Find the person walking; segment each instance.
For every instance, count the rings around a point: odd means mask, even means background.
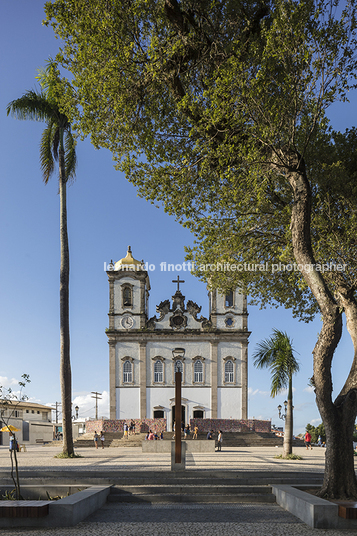
[[[105,432],[101,431],[100,436],[101,446],[102,444],[102,449],[104,449],[104,444],[105,438],[104,433]]]
[[[305,434],[304,440],[306,447],[307,451],[308,450],[309,446],[312,451],[311,441],[312,437],[310,433],[307,430]]]
[[[193,439],[197,439],[198,430],[198,426],[196,424],[194,428]]]
[[[221,452],[222,444],[223,439],[222,432],[220,429],[218,434],[217,441],[217,452]]]
[[[98,449],[98,443],[99,437],[96,431],[94,433],[94,444],[96,449]]]

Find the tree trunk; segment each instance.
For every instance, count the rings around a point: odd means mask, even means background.
[[[72,414],[71,403],[72,395],[70,355],[69,311],[69,253],[67,223],[66,188],[65,163],[63,145],[63,133],[62,131],[59,154],[59,182],[60,204],[60,231],[61,253],[60,280],[60,373],[62,412],[63,453],[70,456],[74,453],[73,445],[72,422]]]
[[[317,400],[324,424],[326,433],[326,466],[323,486],[320,492],[320,496],[342,499],[346,498],[357,499],[357,483],[354,468],[354,458],[352,437],[357,409],[356,387],[357,383],[357,305],[352,291],[348,291],[344,288],[338,288],[337,298],[345,313],[347,325],[354,347],[354,357],[350,371],[344,386],[329,411],[325,411],[324,405],[317,396]]]
[[[323,485],[318,496],[335,499],[357,499],[357,485],[354,467],[354,459],[352,435],[354,428],[355,416],[354,403],[350,404],[348,402],[338,407],[335,406],[333,410],[322,414],[326,435],[326,445],[325,468]]]
[[[283,458],[291,454],[292,454],[292,448],[293,426],[293,420],[292,397],[292,378],[290,375],[289,381],[287,405],[287,408],[285,422],[285,427],[283,447]]]
[[[331,498],[357,498],[357,493],[352,442],[353,427],[356,413],[356,382],[347,380],[345,386],[333,404],[332,397],[332,378],[331,369],[332,359],[342,333],[342,318],[339,306],[330,291],[322,274],[314,268],[316,264],[312,250],[310,225],[311,211],[311,192],[303,161],[299,155],[284,154],[287,177],[293,190],[294,200],[291,219],[291,231],[294,256],[299,266],[303,276],[318,303],[322,315],[323,325],[313,352],[314,360],[314,373],[313,377],[317,403],[326,431],[326,449],[324,482],[319,494]]]

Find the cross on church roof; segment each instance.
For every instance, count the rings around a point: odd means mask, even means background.
[[[180,276],[177,276],[177,280],[172,280],[173,283],[177,283],[177,292],[179,292],[180,291],[179,286],[180,283],[184,283],[185,282],[184,280],[180,280],[179,277]]]

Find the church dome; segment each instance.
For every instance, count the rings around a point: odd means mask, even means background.
[[[126,256],[115,263],[114,270],[116,271],[127,268],[131,265],[132,269],[139,270],[143,269],[143,261],[139,261],[133,258],[131,248],[131,246],[128,246],[128,248]]]

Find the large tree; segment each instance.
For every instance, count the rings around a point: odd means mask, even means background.
[[[292,377],[299,369],[299,365],[295,357],[292,341],[287,334],[275,328],[271,337],[258,343],[256,348],[253,354],[254,364],[257,368],[269,368],[272,374],[271,381],[271,396],[274,397],[285,388],[288,387],[287,405],[285,419],[285,428],[283,450],[283,457],[286,457],[292,453],[293,429],[293,400]]]
[[[210,273],[210,284],[226,289],[241,282],[256,302],[283,304],[305,321],[320,311],[323,323],[314,352],[314,382],[317,404],[326,429],[327,445],[325,478],[320,494],[332,497],[357,497],[357,484],[354,471],[352,436],[357,407],[357,379],[356,224],[355,169],[356,151],[354,130],[343,134],[330,132],[325,110],[336,100],[345,100],[356,79],[356,1],[312,0],[301,2],[294,0],[249,1],[239,0],[109,0],[104,3],[98,0],[55,0],[46,4],[48,19],[65,44],[56,59],[73,74],[62,105],[84,137],[90,133],[94,145],[109,147],[119,167],[149,201],[163,203],[166,210],[197,235],[197,247],[189,253],[199,262],[240,262],[269,263],[270,271],[249,270]],[[341,336],[343,312],[356,349],[348,379],[336,399],[332,398],[331,362]],[[344,270],[320,268],[326,262],[346,265]],[[289,268],[279,270],[279,262]],[[208,274],[197,271],[204,278]]]
[[[40,161],[44,182],[47,183],[55,170],[54,162],[58,160],[59,180],[60,212],[60,248],[61,252],[60,271],[60,376],[62,408],[63,455],[74,456],[72,426],[72,410],[71,406],[72,386],[70,356],[69,301],[69,252],[67,222],[67,203],[66,196],[67,182],[75,176],[76,164],[75,139],[72,134],[68,117],[60,111],[56,94],[56,90],[51,90],[51,80],[59,78],[58,73],[50,60],[47,69],[41,71],[39,77],[44,89],[39,92],[32,90],[27,92],[19,98],[9,103],[7,107],[7,113],[21,120],[45,121],[46,125],[42,135],[40,147]]]

